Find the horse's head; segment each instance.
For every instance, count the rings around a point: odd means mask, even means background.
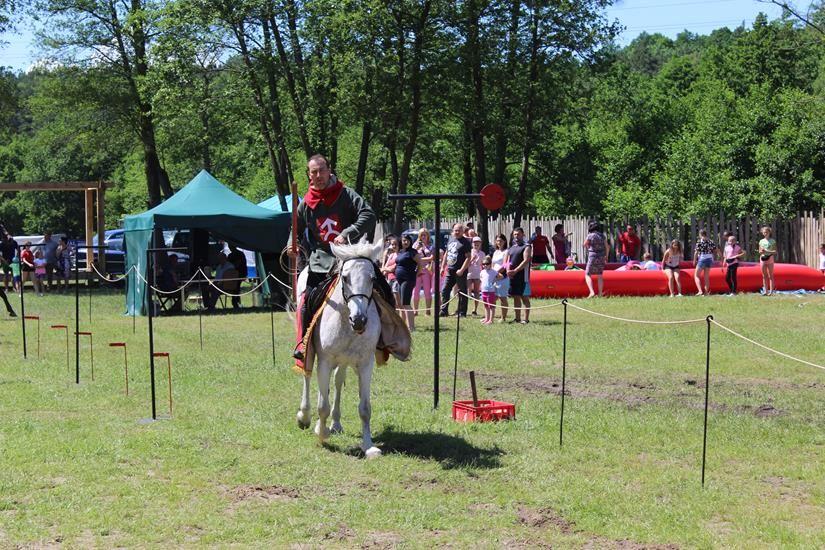
[[[359,334],[364,332],[368,318],[368,309],[372,299],[373,284],[375,277],[374,263],[378,261],[382,250],[382,244],[374,245],[363,240],[356,245],[331,245],[332,251],[339,263],[339,271],[343,296],[349,310],[349,319],[352,329]]]

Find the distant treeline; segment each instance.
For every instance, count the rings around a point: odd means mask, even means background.
[[[603,16],[609,0],[584,0],[560,3],[469,0],[298,0],[226,2],[191,0],[158,3],[63,0],[31,4],[54,28],[43,40],[43,64],[23,74],[0,70],[0,182],[107,180],[115,185],[106,196],[109,223],[163,200],[203,168],[254,202],[285,192],[294,178],[304,189],[306,157],[318,151],[329,156],[337,173],[394,223],[430,215],[429,204],[394,204],[386,200],[387,192],[471,192],[490,182],[501,182],[509,191],[504,213],[516,216],[700,217],[724,211],[730,217],[780,218],[825,205],[825,36],[792,20],[758,17],[751,28],[720,29],[705,37],[685,32],[674,39],[644,33],[623,49],[613,45],[618,28]],[[46,228],[81,233],[83,200],[79,193],[0,193],[0,220],[14,233],[37,233]],[[444,205],[446,215],[488,217],[476,205],[458,202]],[[823,20],[822,8],[810,20]]]

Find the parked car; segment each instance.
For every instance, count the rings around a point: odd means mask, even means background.
[[[439,245],[441,250],[445,250],[448,241],[449,241],[452,231],[452,229],[448,229],[442,228],[440,231],[440,236]],[[418,229],[409,229],[402,232],[402,236],[408,234],[414,243],[418,239]],[[434,237],[433,230],[428,228],[430,232],[431,239]]]
[[[125,233],[124,229],[105,230],[103,244],[107,247],[104,251],[106,262],[106,272],[110,274],[123,274],[125,270],[126,258]],[[71,245],[76,252],[74,256],[80,267],[84,267],[86,262],[87,249],[83,248],[86,245],[84,240],[75,239],[71,241]],[[95,234],[92,240],[92,244],[96,246],[99,244],[99,235]],[[95,250],[93,255],[97,256],[101,253],[100,250]]]

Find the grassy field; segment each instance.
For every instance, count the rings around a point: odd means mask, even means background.
[[[300,380],[290,369],[292,329],[286,314],[276,314],[276,367],[272,363],[268,312],[204,316],[204,351],[200,351],[197,315],[162,318],[155,322],[155,350],[171,352],[173,365],[174,419],[140,424],[150,414],[146,318],[138,318],[136,335],[117,295],[95,297],[95,322],[90,326],[86,301],[81,309],[81,330],[94,330],[96,381],[90,381],[88,348],[81,347],[82,384],[76,386],[65,367],[65,333],[46,327],[73,321],[74,302],[69,296],[28,297],[26,312],[42,316],[41,357],[36,359],[35,325],[29,324],[29,360],[22,360],[19,323],[0,316],[0,547],[66,545],[73,547],[242,545],[268,547],[553,547],[825,547],[825,372],[771,355],[713,327],[707,485],[700,487],[706,324],[670,326],[632,325],[569,310],[568,371],[564,447],[558,445],[562,335],[562,308],[536,310],[529,326],[462,324],[458,398],[469,398],[468,370],[477,371],[481,396],[516,403],[516,422],[465,425],[450,420],[455,320],[442,324],[441,407],[432,410],[432,322],[421,319],[412,361],[378,368],[373,384],[373,431],[386,456],[368,461],[360,457],[356,383],[351,375],[343,400],[344,432],[322,448],[312,433],[296,427]],[[617,298],[574,303],[607,314],[650,320],[702,318],[707,314],[764,344],[819,364],[825,363],[825,296],[706,298]],[[124,395],[122,350],[107,347],[110,340],[129,343],[130,397]],[[165,363],[158,371],[159,411],[166,413]]]

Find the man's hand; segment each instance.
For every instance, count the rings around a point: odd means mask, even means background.
[[[508,269],[507,272],[507,276],[509,277],[513,277],[517,272],[517,271],[512,269]]]
[[[347,244],[347,240],[343,235],[339,235],[334,238],[333,243],[337,245],[343,245]]]
[[[291,246],[287,249],[287,254],[290,258],[294,259],[299,257],[299,251]]]
[[[460,277],[461,275],[462,277],[465,271],[464,269],[459,269],[458,271],[457,269],[456,275]]]

